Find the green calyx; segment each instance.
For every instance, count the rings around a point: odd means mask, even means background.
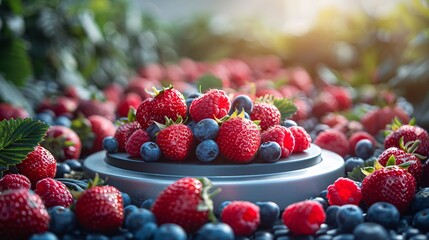
[[[214,187],[212,183],[208,178],[204,177],[200,178],[196,178],[202,183],[203,187],[201,191],[201,195],[202,201],[199,203],[198,207],[198,211],[208,211],[208,217],[211,222],[217,222],[217,219],[214,213],[214,208],[212,198],[213,197],[218,194],[221,190],[220,188],[214,188]]]
[[[174,88],[173,85],[170,84],[168,87],[164,87],[161,89],[157,89],[156,87],[152,87],[152,92],[148,91],[146,91],[147,93],[153,97],[155,97],[160,94],[166,91],[167,90],[173,89]]]
[[[64,147],[68,147],[73,146],[76,144],[73,142],[68,140],[63,136],[59,136],[57,137],[45,138],[40,144],[55,156],[56,158],[65,160],[65,155],[63,149]]]
[[[80,114],[77,118],[72,121],[71,129],[76,132],[76,133],[79,137],[81,139],[82,145],[84,149],[91,149],[94,143],[95,137],[96,137],[92,130],[92,125],[88,119],[82,114]]]
[[[236,118],[240,118],[245,119],[245,112],[243,108],[241,111],[242,112],[238,112],[237,108],[231,115],[226,115],[223,117],[219,119],[215,117],[214,120],[219,124],[221,124],[231,119]],[[260,121],[261,120],[252,120],[253,123],[259,127]]]
[[[93,187],[97,186],[101,186],[105,185],[105,181],[102,179],[100,177],[98,173],[96,173],[93,179],[89,179],[88,185],[86,189],[84,189],[84,191]],[[82,191],[78,191],[70,190],[71,193],[74,199],[80,198],[78,197],[84,192]]]
[[[154,122],[158,127],[161,130],[166,128],[172,125],[177,124],[183,124],[186,120],[187,119],[183,119],[182,116],[179,115],[176,120],[174,120],[165,116],[165,122],[164,124],[154,121]]]
[[[389,124],[386,126],[386,130],[384,130],[384,136],[386,136],[400,128],[400,127],[404,125],[398,117],[394,117],[391,124]],[[412,118],[407,125],[414,126],[416,125],[416,121],[415,118]]]
[[[398,165],[396,164],[396,160],[394,156],[392,155],[391,155],[388,160],[385,167],[383,167],[376,159],[374,162],[374,166],[367,167],[361,168],[361,172],[366,176],[367,176],[379,170],[384,169],[391,169],[396,168],[398,167],[402,169],[407,170],[410,165],[414,163],[414,161],[408,161]]]
[[[279,111],[280,112],[282,121],[293,116],[297,111],[297,108],[294,103],[293,100],[285,98],[275,98],[274,96],[267,94],[266,96],[260,97],[255,100],[255,103],[262,103],[271,104],[275,106]]]
[[[415,155],[418,159],[423,160],[427,159],[425,158],[427,157],[416,153],[415,152],[421,143],[421,141],[420,140],[410,141],[404,144],[404,139],[403,135],[400,139],[399,144],[400,149],[401,149],[406,152]]]
[[[127,118],[125,119],[120,119],[116,121],[115,120],[115,125],[118,126],[120,126],[126,123],[132,122],[136,121],[136,109],[134,107],[130,107],[129,112],[128,110]]]

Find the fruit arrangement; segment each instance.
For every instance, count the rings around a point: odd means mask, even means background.
[[[105,100],[84,98],[70,89],[61,101],[43,101],[33,117],[12,105],[0,106],[2,136],[0,140],[0,161],[3,173],[0,183],[0,234],[10,239],[259,239],[424,239],[429,231],[428,164],[429,135],[426,130],[416,125],[411,117],[397,101],[388,100],[385,106],[361,104],[346,87],[326,83],[316,84],[303,68],[286,68],[268,69],[238,60],[231,60],[211,65],[188,61],[181,66],[181,75],[163,87],[161,83],[165,69],[161,66],[157,66],[162,74],[155,77],[144,71],[125,86],[110,86],[102,91]],[[306,151],[312,143],[335,153],[344,158],[345,174],[327,187],[319,195],[291,204],[282,210],[276,202],[252,202],[235,199],[223,203],[218,207],[213,206],[212,196],[223,193],[206,178],[186,177],[179,179],[162,191],[156,198],[137,201],[114,186],[110,186],[97,177],[88,180],[81,170],[86,156],[104,149],[109,154],[121,152],[138,161],[175,163],[190,162],[202,164],[206,167],[219,162],[244,166],[257,162],[271,164],[280,161],[287,161],[289,156]],[[280,79],[287,76],[289,81],[276,84],[265,79]],[[250,68],[227,68],[234,61]]]

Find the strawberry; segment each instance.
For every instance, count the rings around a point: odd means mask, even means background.
[[[140,129],[141,129],[141,127],[139,123],[135,121],[131,121],[133,122],[126,122],[119,126],[116,130],[114,136],[117,139],[118,143],[118,151],[120,152],[124,152],[126,151],[125,146],[126,148],[126,143],[131,135],[136,131]]]
[[[29,179],[25,176],[20,174],[10,174],[3,176],[0,180],[0,192],[2,192],[11,189],[17,189],[21,188],[30,189],[31,187],[31,183]]]
[[[140,155],[140,149],[142,144],[151,140],[147,132],[141,129],[137,129],[133,134],[132,133],[128,140],[125,147],[126,148],[126,152],[133,157],[141,156]]]
[[[25,175],[31,182],[33,187],[35,187],[36,183],[40,180],[44,178],[54,178],[56,173],[56,161],[54,157],[48,150],[41,146],[36,146],[33,151],[28,154],[26,158],[20,163],[16,165],[17,169],[18,169],[19,173]]]
[[[256,100],[252,111],[250,115],[251,120],[256,121],[254,120],[258,120],[260,121],[259,125],[261,129],[261,131],[264,131],[273,126],[278,125],[280,124],[281,118],[281,114],[279,110],[276,106],[274,106],[272,102],[273,98],[268,97],[271,95],[265,95],[265,96]]]
[[[228,224],[233,230],[235,235],[240,236],[248,236],[255,232],[258,227],[260,223],[260,211],[259,207],[255,204],[247,201],[232,201],[222,210],[221,215],[222,222]]]
[[[282,219],[283,223],[287,226],[294,235],[312,235],[316,233],[320,228],[321,224],[325,222],[326,216],[325,212],[322,205],[318,202],[310,200],[303,200],[305,201],[298,202],[291,204],[285,208],[282,215]]]
[[[112,136],[116,133],[116,128],[112,121],[105,117],[100,115],[92,115],[88,117],[88,119],[91,125],[91,130],[94,137],[92,143],[87,147],[92,146],[85,152],[89,153],[93,153],[102,150],[102,142],[105,137]]]
[[[75,212],[77,220],[84,229],[91,231],[102,233],[109,233],[117,231],[122,226],[124,218],[123,203],[122,195],[119,190],[112,186],[106,186],[93,186],[83,191],[77,199],[75,205]]]
[[[362,182],[362,186],[361,188],[363,199],[368,206],[380,201],[388,202],[394,205],[400,213],[405,213],[408,209],[414,197],[416,190],[416,180],[407,170],[395,164],[395,157],[391,156],[385,167],[381,166],[379,162],[375,161],[374,167],[368,167],[363,169],[363,173],[366,175]]]
[[[51,126],[46,133],[46,135],[41,145],[49,151],[55,158],[58,162],[62,162],[68,159],[78,159],[81,153],[82,147],[81,141],[78,135],[71,129],[67,127],[63,126],[55,125],[57,126]]]
[[[285,158],[292,154],[293,150],[295,146],[295,139],[292,132],[287,128],[283,126],[278,125],[274,125],[267,130],[261,133],[261,143],[266,143],[264,142],[272,141],[276,142],[280,145],[282,153],[281,154],[281,158]]]
[[[160,125],[160,130],[158,133],[156,142],[160,149],[163,156],[168,159],[174,161],[184,161],[188,157],[191,152],[193,148],[194,142],[194,137],[191,129],[186,125],[182,123],[182,119],[180,117],[175,123],[170,119],[166,119],[166,125]]]
[[[58,206],[69,207],[73,202],[73,198],[70,192],[67,188],[65,184],[61,182],[51,178],[46,178],[37,182],[36,186],[35,193],[40,196],[46,208],[49,208],[54,206]]]
[[[117,109],[116,109],[118,117],[127,117],[129,111],[131,107],[135,109],[137,109],[140,105],[142,101],[142,99],[138,94],[134,93],[129,93],[125,95],[123,99],[121,99],[117,105]]]
[[[187,107],[183,95],[178,91],[171,86],[160,90],[154,89],[155,96],[152,98],[145,99],[140,105],[137,110],[136,114],[136,118],[139,123],[144,130],[151,124],[155,121],[159,123],[165,123],[165,117],[169,118],[175,121],[180,117],[185,119]]]
[[[52,110],[55,114],[55,116],[66,115],[71,115],[76,110],[78,106],[78,102],[74,99],[69,97],[63,96],[59,96],[57,97],[52,97],[44,99],[40,104],[37,110],[37,112],[41,112],[45,110]]]
[[[237,115],[237,110],[232,115],[224,120],[220,127],[216,141],[218,144],[220,153],[226,158],[234,162],[239,163],[245,163],[251,161],[257,153],[261,140],[260,132],[259,128],[255,123],[248,119],[244,119],[244,111]]]
[[[343,157],[344,157],[349,153],[349,149],[348,140],[345,134],[342,132],[338,130],[334,129],[327,129],[317,135],[314,141],[315,144],[324,149],[326,149],[334,152],[338,154]]]
[[[385,129],[387,125],[391,123],[396,116],[402,122],[408,122],[410,118],[406,112],[401,108],[397,106],[387,106],[382,108],[376,108],[365,113],[362,117],[361,122],[364,127],[366,131],[372,135],[376,135],[379,131]]]
[[[42,233],[48,230],[50,218],[48,213],[41,199],[38,195],[27,189],[14,189],[12,190],[8,190],[0,194],[0,210],[1,214],[0,221],[0,235],[2,239],[28,239],[33,234]]]
[[[376,141],[374,137],[366,131],[360,130],[355,132],[349,137],[348,141],[349,143],[349,152],[350,154],[354,154],[356,145],[360,140],[367,139],[371,141],[374,147],[375,145],[376,147]]]
[[[418,140],[420,143],[418,147],[414,152],[415,153],[427,157],[429,156],[429,136],[428,132],[424,129],[418,126],[414,126],[414,119],[408,124],[402,125],[400,120],[396,117],[393,121],[393,124],[391,124],[391,130],[387,131],[390,133],[385,137],[384,143],[385,149],[392,147],[400,148],[400,139],[403,138],[403,142],[405,143]]]
[[[295,141],[295,144],[292,153],[299,153],[304,151],[310,148],[312,140],[310,135],[309,134],[303,127],[297,126],[292,126],[288,128],[291,132]]]
[[[217,190],[211,192],[213,185],[207,178],[196,179],[198,178],[185,177],[176,181],[159,193],[153,204],[151,209],[157,220],[157,224],[161,225],[167,223],[174,223],[180,225],[186,232],[190,233],[194,232],[207,222],[215,219],[213,212],[213,203],[210,197],[218,192]]]
[[[214,89],[210,89],[199,97],[193,100],[189,108],[189,112],[193,121],[198,122],[203,119],[208,118],[215,119],[215,118],[219,119],[227,115],[230,109],[231,105],[230,100],[226,94],[223,90]]]
[[[113,122],[116,118],[115,113],[115,105],[111,102],[107,101],[103,101],[96,99],[91,99],[87,100],[80,100],[79,103],[78,107],[75,112],[76,115],[81,114],[82,114],[86,117],[88,117],[94,115],[98,115],[106,117],[108,119]]]
[[[24,108],[7,103],[0,103],[0,121],[5,119],[9,120],[8,119],[26,118],[30,117],[30,115]]]

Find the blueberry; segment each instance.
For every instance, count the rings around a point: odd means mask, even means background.
[[[230,201],[225,201],[221,202],[221,203],[218,208],[217,214],[220,215],[225,207],[230,203],[232,202]]]
[[[117,139],[112,136],[107,136],[109,137],[105,137],[102,142],[103,148],[105,150],[109,153],[114,153],[118,151],[118,143]]]
[[[354,228],[353,233],[355,237],[356,240],[369,240],[367,239],[376,240],[382,240],[389,239],[389,234],[387,230],[381,225],[376,223],[370,222],[365,222],[358,225]]]
[[[424,232],[428,232],[429,230],[429,208],[421,210],[414,215],[413,222],[414,227],[418,228],[420,231]]]
[[[124,207],[124,219],[126,219],[131,213],[136,212],[140,209],[136,206],[134,205],[128,205]]]
[[[145,224],[149,222],[153,222],[156,223],[156,220],[154,214],[150,211],[146,209],[142,208],[141,208],[136,211],[129,214],[125,220],[125,227],[130,231],[134,233]]]
[[[265,202],[258,202],[254,203],[260,208],[260,226],[264,228],[271,228],[279,217],[280,213],[280,209],[279,207],[276,203],[267,201]]]
[[[219,131],[219,126],[217,122],[213,119],[209,118],[206,118],[196,123],[196,124],[193,128],[193,133],[196,139],[200,141],[202,141],[210,139],[215,139]]]
[[[387,202],[376,202],[369,207],[367,211],[366,218],[367,221],[377,223],[381,225],[386,228],[396,228],[399,224],[400,218],[400,214],[396,207],[392,204]]]
[[[63,207],[64,206],[55,206],[48,209],[48,213],[50,216],[49,230],[54,233],[60,235],[71,232],[71,231],[75,229],[76,223],[76,218],[74,213],[71,209]]]
[[[196,122],[192,120],[190,122],[189,120],[186,124],[191,130],[193,133],[194,129],[194,128],[197,123],[198,122]]]
[[[359,167],[363,166],[365,162],[364,161],[362,158],[358,157],[350,157],[345,160],[345,173],[352,172],[355,167]]]
[[[416,193],[411,205],[411,208],[414,213],[429,207],[429,187],[424,187],[426,188],[422,188]]]
[[[251,114],[251,113],[253,109],[253,103],[250,97],[246,95],[237,95],[233,100],[231,104],[231,106],[229,114],[232,114],[236,109],[238,112],[238,113],[242,112],[243,109],[246,113]]]
[[[320,124],[315,125],[314,129],[313,130],[315,133],[317,135],[322,132],[331,128],[332,127],[327,126],[329,125],[318,123]]]
[[[420,234],[421,233],[419,229],[413,227],[409,227],[404,231],[403,235],[404,235],[406,239],[409,239]]]
[[[210,162],[214,160],[219,154],[219,148],[216,142],[212,140],[205,140],[197,145],[196,150],[196,156],[200,161],[205,162]]]
[[[61,126],[70,127],[72,123],[70,119],[66,116],[62,115],[63,116],[59,116],[54,119],[53,125],[57,125]]]
[[[323,190],[319,193],[318,197],[320,197],[326,200],[327,201],[328,201],[327,196],[327,192],[328,192],[326,188],[325,190]]]
[[[110,238],[105,235],[97,233],[91,233],[87,235],[85,239],[86,240],[110,240],[108,239]]]
[[[28,239],[31,240],[56,240],[58,239],[56,235],[51,232],[46,232],[42,233],[34,234]]]
[[[224,223],[206,223],[196,232],[193,239],[198,240],[215,240],[219,239],[232,240],[234,239],[234,233],[230,226]]]
[[[326,218],[325,222],[328,226],[335,227],[337,226],[336,217],[338,211],[340,207],[341,206],[336,205],[332,205],[327,208],[325,214],[326,212]]]
[[[148,199],[147,199],[142,202],[141,207],[142,208],[144,208],[150,210],[154,202],[154,199],[150,199],[152,198]]]
[[[58,178],[62,178],[66,175],[64,174],[70,174],[72,169],[71,169],[69,165],[63,162],[57,162],[56,167],[56,172],[55,177]]]
[[[72,171],[81,171],[83,170],[82,165],[82,164],[79,160],[73,159],[68,159],[64,161],[66,162],[65,163],[70,167]]]
[[[157,134],[160,130],[159,126],[155,123],[151,123],[153,124],[150,124],[146,130],[146,131],[148,134],[151,140],[151,141],[156,142]]]
[[[345,233],[351,233],[356,226],[363,222],[364,218],[363,217],[363,213],[361,209],[358,206],[350,204],[345,204],[347,205],[340,206],[340,208],[337,213],[336,218],[337,225],[339,230]]]
[[[326,210],[329,205],[328,201],[325,199],[321,197],[314,197],[310,199],[313,201],[315,201],[321,204],[324,210]]]
[[[152,238],[156,231],[158,227],[156,223],[152,222],[149,222],[145,224],[137,230],[135,231],[134,235],[134,239],[147,240],[153,239]]]
[[[374,153],[374,146],[372,142],[370,140],[366,139],[362,139],[357,142],[355,148],[355,156],[363,159],[367,159],[371,157]]]
[[[37,114],[36,114],[34,118],[35,120],[39,120],[49,125],[53,125],[54,119],[53,121],[53,116],[50,114],[46,112],[41,112]]]
[[[160,226],[159,226],[153,236],[153,240],[186,240],[187,238],[186,232],[184,231],[182,227],[176,224],[172,223],[167,223]]]
[[[259,148],[259,155],[262,160],[266,162],[275,162],[279,160],[281,156],[281,149],[280,145],[276,142],[272,141],[268,141],[261,144]]]
[[[341,233],[343,234],[339,234],[333,237],[332,240],[355,240],[355,238],[353,234],[349,233]]]
[[[253,239],[256,240],[274,240],[274,237],[272,233],[264,231],[258,231],[254,233],[254,235]]]
[[[191,98],[195,98],[193,99],[200,97],[202,94],[198,92],[195,92],[191,93],[187,95],[187,99]]]
[[[151,142],[146,142],[141,146],[140,151],[141,157],[142,157],[144,161],[151,162],[159,160],[161,156],[161,151],[158,145],[154,142],[153,142],[149,141]]]
[[[281,126],[287,127],[288,128],[294,126],[298,126],[298,125],[294,120],[290,119],[285,119],[285,120],[281,122]]]
[[[123,201],[123,205],[124,207],[130,205],[131,203],[131,199],[129,195],[130,194],[124,193],[126,192],[121,192],[121,194]]]

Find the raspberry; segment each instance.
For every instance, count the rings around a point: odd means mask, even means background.
[[[288,128],[292,133],[295,140],[295,145],[293,149],[293,153],[303,152],[304,151],[310,147],[312,139],[311,138],[307,131],[302,127],[298,126],[293,126]]]
[[[196,123],[206,118],[219,119],[227,115],[230,109],[231,101],[223,90],[211,89],[193,101],[192,102],[189,108],[189,112],[192,118]]]
[[[285,158],[289,156],[292,152],[295,146],[295,140],[293,135],[289,128],[284,127],[279,125],[275,125],[262,133],[261,136],[261,143],[272,141],[277,142],[280,146],[282,151],[281,158]]]
[[[261,131],[264,131],[268,129],[273,126],[279,125],[281,120],[281,114],[278,108],[274,105],[270,103],[255,103],[252,111],[250,115],[251,120],[260,120],[260,124],[259,125],[261,129]]]
[[[347,155],[349,152],[349,148],[348,141],[346,135],[338,130],[333,129],[329,129],[322,132],[318,135],[317,136],[314,142],[315,144],[324,149],[332,151],[338,154],[343,157]]]
[[[147,132],[142,129],[138,129],[133,133],[131,135],[127,142],[125,147],[128,154],[134,157],[136,157],[140,156],[140,147],[141,147],[143,143],[150,141],[150,138]]]
[[[5,191],[11,189],[16,189],[23,188],[30,189],[31,187],[31,183],[29,179],[25,176],[20,174],[9,174],[0,179],[0,192]]]
[[[118,144],[118,151],[120,152],[124,152],[126,151],[125,147],[127,142],[130,137],[136,130],[141,129],[141,127],[139,123],[135,121],[133,122],[128,122],[121,125],[117,128],[115,133],[114,136],[116,140],[117,138]]]
[[[40,196],[43,201],[44,205],[48,208],[55,206],[59,206],[68,207],[73,203],[73,198],[70,192],[67,188],[65,184],[59,181],[52,178],[45,178],[37,182],[36,186],[35,193]]]
[[[346,178],[341,177],[336,180],[333,184],[329,185],[327,189],[327,195],[328,201],[330,205],[336,205],[341,206],[347,204],[359,205],[362,198],[361,190],[358,186],[353,180]]]
[[[227,205],[222,211],[221,216],[222,221],[230,226],[234,230],[235,235],[248,236],[252,234],[257,228],[260,222],[260,218],[259,207],[251,202],[243,201],[233,201]]]
[[[372,135],[365,131],[358,131],[354,133],[349,137],[349,152],[350,154],[354,154],[356,145],[357,143],[358,142],[363,139],[367,139],[371,141],[374,147],[376,145],[376,141],[374,137]]]
[[[325,222],[326,216],[325,212],[322,205],[318,202],[310,200],[307,200],[295,203],[294,203],[286,207],[282,215],[282,219],[284,224],[288,227],[293,234],[298,235],[312,235],[320,229],[321,224]]]

